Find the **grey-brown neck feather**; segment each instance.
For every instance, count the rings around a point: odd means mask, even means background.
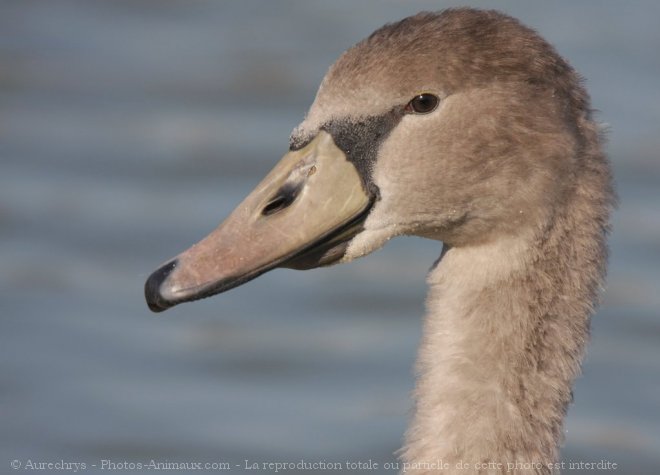
[[[543,228],[522,236],[469,248],[449,248],[429,276],[430,289],[424,335],[419,355],[415,413],[403,452],[404,460],[422,465],[415,473],[437,473],[423,468],[423,463],[441,459],[454,467],[460,462],[472,464],[473,469],[446,470],[441,473],[478,473],[473,464],[486,461],[503,464],[503,473],[509,467],[519,467],[507,473],[551,474],[558,457],[558,446],[562,440],[562,422],[572,397],[571,386],[580,369],[581,360],[589,334],[589,322],[603,282],[607,257],[606,239],[609,215],[614,198],[609,170],[600,150],[594,125],[586,121],[580,125],[588,143],[579,159],[583,164],[573,187]]]

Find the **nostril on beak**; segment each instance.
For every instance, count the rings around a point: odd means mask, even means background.
[[[293,199],[289,199],[288,197],[284,196],[276,196],[266,205],[262,211],[262,215],[267,216],[275,213],[287,207],[292,203]]]
[[[262,215],[267,216],[274,214],[290,206],[296,199],[302,186],[284,185],[278,192],[267,204],[262,211]]]
[[[162,285],[174,269],[176,268],[177,261],[176,259],[167,263],[152,273],[145,283],[145,299],[150,310],[154,312],[162,312],[175,304],[168,301],[163,297],[160,289]]]

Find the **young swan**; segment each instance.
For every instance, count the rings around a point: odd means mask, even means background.
[[[445,249],[428,276],[430,290],[418,363],[414,415],[401,455],[411,473],[555,473],[562,425],[589,332],[589,320],[602,285],[606,262],[606,237],[613,200],[612,181],[586,93],[573,69],[538,35],[514,19],[494,11],[457,9],[436,13],[422,13],[385,26],[343,54],[326,75],[308,115],[291,136],[291,151],[237,209],[209,236],[156,271],[145,284],[147,301],[154,312],[230,289],[278,266],[305,269],[351,260],[374,251],[395,235],[416,235],[443,241]]]

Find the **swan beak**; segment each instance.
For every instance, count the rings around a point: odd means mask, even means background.
[[[361,225],[373,203],[373,197],[368,193],[356,168],[336,145],[329,133],[322,131],[303,148],[287,153],[277,165],[245,200],[208,236],[155,271],[145,283],[145,296],[150,310],[159,312],[180,303],[210,296],[236,287],[276,267],[307,269],[330,264],[341,259],[349,240],[362,229]]]

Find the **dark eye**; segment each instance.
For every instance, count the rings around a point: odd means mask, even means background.
[[[437,106],[439,102],[439,98],[432,94],[428,93],[424,93],[416,96],[409,102],[405,108],[406,112],[411,113],[424,114],[432,112]]]

